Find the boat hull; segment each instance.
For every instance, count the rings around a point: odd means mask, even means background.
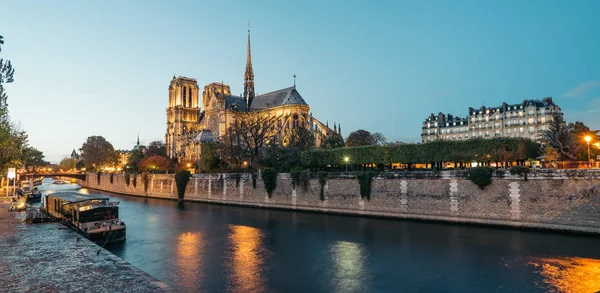
[[[119,229],[113,230],[109,232],[89,233],[81,232],[83,235],[85,237],[99,245],[110,244],[115,244],[124,242],[126,239],[126,228]]]

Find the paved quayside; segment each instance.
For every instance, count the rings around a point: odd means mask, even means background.
[[[28,224],[22,221],[26,214],[17,212],[8,212],[8,202],[0,197],[0,286],[2,292],[172,292],[169,286],[138,269],[103,248],[98,255],[99,246],[89,241],[70,229],[58,223]]]

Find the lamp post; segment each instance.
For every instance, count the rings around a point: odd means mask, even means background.
[[[588,151],[588,167],[591,168],[591,164],[590,151],[590,146],[591,136],[585,136],[584,138],[587,143]]]
[[[345,158],[344,156],[344,160],[346,164],[346,172],[348,172],[348,166],[349,158],[347,155]]]

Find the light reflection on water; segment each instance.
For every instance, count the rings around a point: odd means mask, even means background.
[[[228,288],[230,292],[260,292],[264,291],[264,286],[265,282],[263,274],[263,266],[265,254],[262,250],[263,246],[263,234],[260,229],[246,226],[234,225],[229,225],[230,232],[229,236],[229,240],[231,244],[232,252],[232,258],[228,263],[234,274],[230,276],[230,280]]]
[[[176,258],[177,272],[177,278],[195,284],[199,284],[203,276],[201,268],[203,251],[203,247],[202,234],[199,232],[186,232],[180,234],[177,238]]]
[[[549,287],[550,292],[560,292],[579,293],[596,292],[600,291],[600,260],[588,258],[573,257],[549,258],[531,258],[527,264],[535,266],[535,271],[539,273],[542,283]]]
[[[365,267],[366,257],[364,250],[361,244],[343,241],[339,241],[331,245],[330,251],[334,266],[334,278],[332,281],[335,292],[355,292],[362,291],[361,288],[364,287],[366,275]]]

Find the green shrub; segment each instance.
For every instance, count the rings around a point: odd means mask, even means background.
[[[137,175],[134,175],[132,180],[132,184],[134,188],[136,188],[137,182]]]
[[[324,188],[326,184],[328,176],[328,173],[323,171],[322,171],[318,173],[318,178],[320,185],[320,200],[323,201],[325,200],[324,192]]]
[[[251,175],[252,179],[252,183],[253,189],[256,189],[256,183],[257,175],[256,173],[252,173]]]
[[[151,174],[149,172],[145,172],[143,173],[142,174],[142,179],[144,186],[144,192],[147,193],[148,191],[148,187],[150,179]]]
[[[177,190],[179,200],[183,200],[184,199],[185,191],[187,184],[190,180],[191,174],[188,170],[183,170],[176,172],[175,177],[175,178]]]
[[[236,188],[238,188],[241,180],[241,175],[240,173],[236,173],[233,175],[236,181]]]
[[[526,167],[522,166],[515,166],[510,169],[510,174],[515,175],[519,175],[519,176],[524,178],[524,181],[528,181],[528,174],[530,171],[530,169]]]
[[[356,177],[359,182],[360,186],[360,191],[361,199],[367,198],[367,200],[370,200],[371,190],[372,180],[377,174],[373,172],[368,171],[366,172],[360,172],[356,174]]]
[[[112,184],[113,184],[114,177],[114,173],[111,173],[110,176],[109,180],[111,185]]]
[[[98,185],[100,185],[101,177],[101,172],[97,172],[97,181]]]
[[[128,187],[130,185],[131,175],[129,173],[125,173],[124,176],[125,182]]]
[[[308,188],[309,181],[310,177],[309,172],[304,170],[301,168],[295,168],[290,171],[291,182],[294,190],[298,185],[302,186],[303,190],[307,190]]]
[[[269,168],[264,169],[261,174],[261,179],[262,179],[264,183],[265,189],[269,197],[270,198],[276,186],[277,180],[277,172],[275,169]]]
[[[488,167],[474,167],[476,168],[472,168],[470,172],[469,171],[468,179],[478,186],[479,186],[479,188],[483,190],[485,186],[489,185],[491,182],[492,173],[492,169]]]

